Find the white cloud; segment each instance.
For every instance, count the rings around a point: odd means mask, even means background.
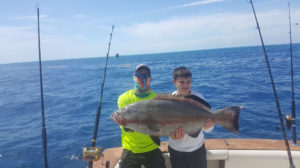
[[[11,20],[30,20],[34,21],[37,20],[37,15],[34,15],[30,16],[24,16],[12,17]],[[60,20],[49,18],[48,15],[43,14],[43,15],[38,16],[40,17],[40,21],[47,22],[60,22]]]
[[[198,1],[194,2],[181,5],[173,7],[170,8],[182,8],[194,6],[204,5],[214,3],[227,1],[225,0],[201,0],[203,1]]]
[[[37,18],[37,16],[35,15],[31,15],[33,16],[21,16],[10,18],[13,20],[36,20]],[[45,18],[48,16],[46,15],[40,15],[40,20],[41,18]]]
[[[105,53],[101,53],[101,51],[105,51],[107,44],[103,43],[95,42],[91,42],[87,40],[85,36],[79,35],[66,36],[51,34],[45,34],[41,33],[41,42],[42,60],[64,59],[73,58],[93,57],[100,56],[105,56]],[[21,62],[34,61],[38,61],[38,47],[37,34],[36,27],[0,27],[0,63]]]
[[[202,0],[204,1],[199,1],[195,2],[182,5],[181,7],[186,7],[195,6],[209,4],[211,3],[222,2],[226,0]]]
[[[26,40],[27,41],[34,35],[33,32],[34,29],[36,29],[36,27],[30,26],[23,26],[15,27],[11,26],[7,27],[3,26],[0,26],[0,42],[5,43],[18,43]]]
[[[117,25],[114,31],[111,48],[111,53],[119,53],[122,55],[132,54],[153,53],[192,50],[241,46],[260,45],[260,42],[253,15],[250,11],[249,13],[222,13],[206,16],[175,17],[157,22],[142,22],[133,24],[130,26]],[[97,34],[103,39],[95,39],[94,36],[80,32],[68,33],[60,33],[55,29],[55,25],[47,24],[42,25],[41,30],[41,43],[43,60],[55,59],[78,58],[102,56],[106,55],[108,44],[109,34],[111,31],[111,26],[96,27],[102,30],[103,34]],[[0,26],[0,63],[14,62],[33,61],[37,61],[37,29],[35,24],[31,26],[10,27]],[[266,44],[277,44],[289,42],[288,29],[288,12],[281,10],[271,10],[257,13],[264,40]],[[300,18],[292,17],[292,28],[294,38],[293,42],[299,42],[300,31],[298,26],[294,23],[300,23]],[[294,9],[291,16],[300,16],[300,10]],[[54,26],[53,30],[50,28]]]
[[[251,22],[243,22],[246,20],[250,20],[252,19],[250,15],[244,14],[237,15],[232,13],[233,14],[227,13],[222,13],[224,14],[219,14],[207,16],[189,17],[178,17],[163,21],[159,22],[151,22],[135,24],[122,30],[127,33],[132,36],[133,36],[145,39],[157,39],[185,37],[196,36],[194,37],[201,36],[213,36],[222,34],[230,32],[242,30],[246,29],[252,26]]]
[[[75,14],[72,16],[78,19],[84,19],[86,16],[82,14]]]
[[[211,48],[218,48],[239,46],[260,45],[260,42],[254,18],[252,13],[220,13],[216,15],[188,17],[177,17],[157,22],[136,23],[129,27],[124,27],[119,30],[126,43],[118,44],[117,48],[123,52],[127,52],[131,53],[136,52],[148,53],[189,50],[193,50]],[[286,11],[276,10],[257,13],[261,29],[262,29],[264,40],[267,44],[273,44],[288,43],[288,23]],[[300,16],[300,11],[295,10],[292,16]],[[299,31],[296,30],[293,32],[295,36],[300,35]],[[297,19],[293,22],[299,22],[299,18],[294,18]],[[300,42],[297,38],[294,42]]]
[[[75,35],[73,36],[74,40],[80,41],[85,40],[86,40],[86,37],[83,35]]]

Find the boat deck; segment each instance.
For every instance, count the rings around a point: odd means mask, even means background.
[[[221,160],[226,160],[229,154],[219,154],[210,151],[232,151],[241,150],[266,151],[274,150],[279,151],[286,151],[285,143],[283,140],[261,139],[206,139],[205,142],[206,149],[208,150],[208,160],[212,160],[216,159]],[[106,164],[109,164],[109,168],[113,168],[119,160],[122,152],[122,147],[117,147],[115,148],[110,148],[103,151],[104,157],[94,163],[93,166],[95,168],[105,168]],[[160,149],[163,153],[168,153],[168,142],[161,142]],[[293,151],[300,151],[300,145],[294,145],[290,143],[290,149]],[[218,167],[226,167],[224,166],[219,166],[226,163],[220,162]],[[213,155],[216,156],[217,157],[213,157]],[[300,144],[300,141],[297,142]]]

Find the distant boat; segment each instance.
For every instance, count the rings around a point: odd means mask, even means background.
[[[119,53],[117,53],[116,56],[116,58],[119,58]]]

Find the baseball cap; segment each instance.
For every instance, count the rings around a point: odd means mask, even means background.
[[[140,70],[141,69],[146,69],[149,73],[150,75],[151,72],[149,67],[145,64],[140,64],[136,66],[136,72]]]

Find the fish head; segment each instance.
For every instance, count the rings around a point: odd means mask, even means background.
[[[116,123],[122,126],[126,126],[127,124],[126,119],[122,116],[122,112],[120,111],[123,109],[116,111],[111,115],[111,120],[112,120]]]

